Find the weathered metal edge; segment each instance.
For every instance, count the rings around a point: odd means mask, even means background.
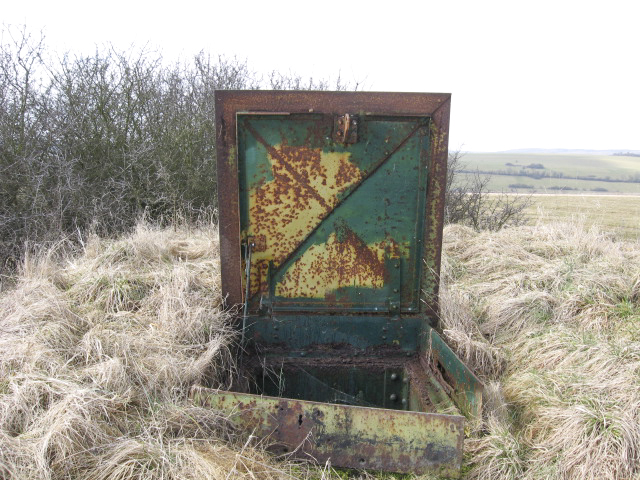
[[[444,184],[446,177],[446,166],[450,95],[446,93],[341,92],[244,91],[216,91],[215,95],[216,145],[218,171],[218,192],[222,290],[226,306],[232,306],[242,302],[239,194],[238,172],[236,144],[236,114],[240,112],[271,112],[306,113],[310,112],[335,114],[349,112],[386,115],[420,115],[432,117],[432,125],[429,181],[427,202],[434,200],[440,204],[432,206],[428,203],[433,220],[427,219],[424,247],[433,249],[428,255],[436,255],[432,265],[428,265],[423,275],[438,275],[440,266],[441,232],[437,229],[443,218]],[[426,305],[428,312],[437,312],[437,286],[435,292],[430,292]]]
[[[431,121],[430,144],[426,207],[422,258],[426,260],[422,273],[421,283],[425,296],[425,313],[439,320],[439,313],[438,299],[444,219],[445,197],[448,154],[448,142],[450,111],[450,97],[437,108],[432,112]],[[424,290],[430,286],[431,290]]]
[[[211,390],[203,387],[193,386],[191,396],[196,404],[221,410],[230,415],[230,419],[236,426],[270,442],[272,451],[321,463],[329,462],[334,466],[350,468],[380,470],[419,474],[430,473],[452,477],[459,476],[462,457],[464,434],[464,416],[446,415],[331,404]]]
[[[441,365],[444,379],[454,390],[449,394],[458,407],[468,417],[479,417],[482,412],[482,399],[484,388],[483,384],[467,366],[462,362],[434,329],[429,328],[426,343],[423,348],[427,362],[432,362],[434,371]]]
[[[397,317],[366,315],[282,315],[278,314],[271,317],[249,317],[247,324],[247,336],[262,348],[286,344],[290,351],[289,356],[301,356],[309,353],[310,348],[329,345],[335,350],[340,345],[348,346],[348,350],[353,354],[366,354],[366,349],[375,349],[384,345],[397,348],[399,353],[415,353],[420,345],[424,343],[423,332],[424,318],[416,316],[403,316],[401,320]]]

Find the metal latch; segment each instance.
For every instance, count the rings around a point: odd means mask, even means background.
[[[334,122],[333,141],[345,144],[353,144],[357,142],[358,138],[357,134],[358,122],[358,116],[345,113],[343,116],[334,116]]]

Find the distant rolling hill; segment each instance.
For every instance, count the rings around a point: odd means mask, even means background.
[[[509,151],[493,153],[465,153],[461,160],[464,168],[461,180],[477,171],[491,176],[491,181],[488,186],[491,191],[538,192],[554,193],[629,193],[640,194],[640,156],[614,155],[610,153],[595,153],[589,150],[518,149]]]
[[[640,150],[623,149],[607,150],[570,149],[552,149],[530,148],[525,148],[521,149],[513,149],[499,152],[502,153],[529,153],[552,154],[570,154],[593,155],[603,155],[607,156],[612,155],[621,155],[625,153],[630,153],[636,155],[640,155]]]

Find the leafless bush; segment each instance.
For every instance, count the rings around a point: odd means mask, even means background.
[[[111,235],[131,229],[141,216],[162,223],[174,222],[178,219],[197,220],[202,216],[209,218],[216,213],[217,185],[215,153],[214,91],[220,89],[256,89],[265,86],[284,89],[326,89],[335,85],[326,80],[306,79],[298,75],[273,73],[266,79],[252,70],[245,61],[232,57],[212,56],[202,51],[190,60],[168,64],[158,53],[148,49],[119,50],[111,46],[97,48],[93,55],[49,55],[43,36],[32,36],[26,28],[3,27],[0,32],[0,272],[14,269],[19,263],[26,241],[40,243],[54,242],[64,235],[77,237],[91,230],[102,235]],[[343,89],[350,87],[338,77],[334,88]]]
[[[356,82],[352,84],[343,80],[340,73],[334,81],[327,79],[314,79],[313,77],[307,78],[291,72],[284,74],[280,72],[274,71],[269,74],[268,84],[269,88],[276,90],[318,90],[322,91],[327,90],[341,91],[356,90],[360,89],[360,82]]]
[[[531,196],[509,195],[505,193],[489,193],[488,185],[491,179],[490,175],[482,175],[478,172],[472,173],[463,173],[465,167],[461,160],[463,155],[460,151],[449,153],[446,189],[445,210],[445,223],[455,223],[470,226],[477,231],[484,230],[495,231],[507,226],[523,225],[526,221],[525,209],[531,204]]]

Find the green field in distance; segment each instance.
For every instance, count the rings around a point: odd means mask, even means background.
[[[560,221],[571,221],[583,223],[587,226],[596,225],[604,231],[613,233],[629,240],[640,240],[640,195],[604,195],[590,194],[576,195],[554,194],[536,194],[531,196],[532,203],[526,211],[528,223],[534,224],[540,221],[546,223]]]
[[[626,156],[574,154],[534,153],[465,153],[461,160],[466,170],[473,171],[478,170],[491,175],[491,180],[487,187],[492,191],[499,192],[503,191],[549,193],[613,193],[640,194],[640,157]],[[465,174],[460,174],[460,181],[464,180]],[[545,168],[528,168],[533,165]],[[537,179],[533,176],[543,176]]]

